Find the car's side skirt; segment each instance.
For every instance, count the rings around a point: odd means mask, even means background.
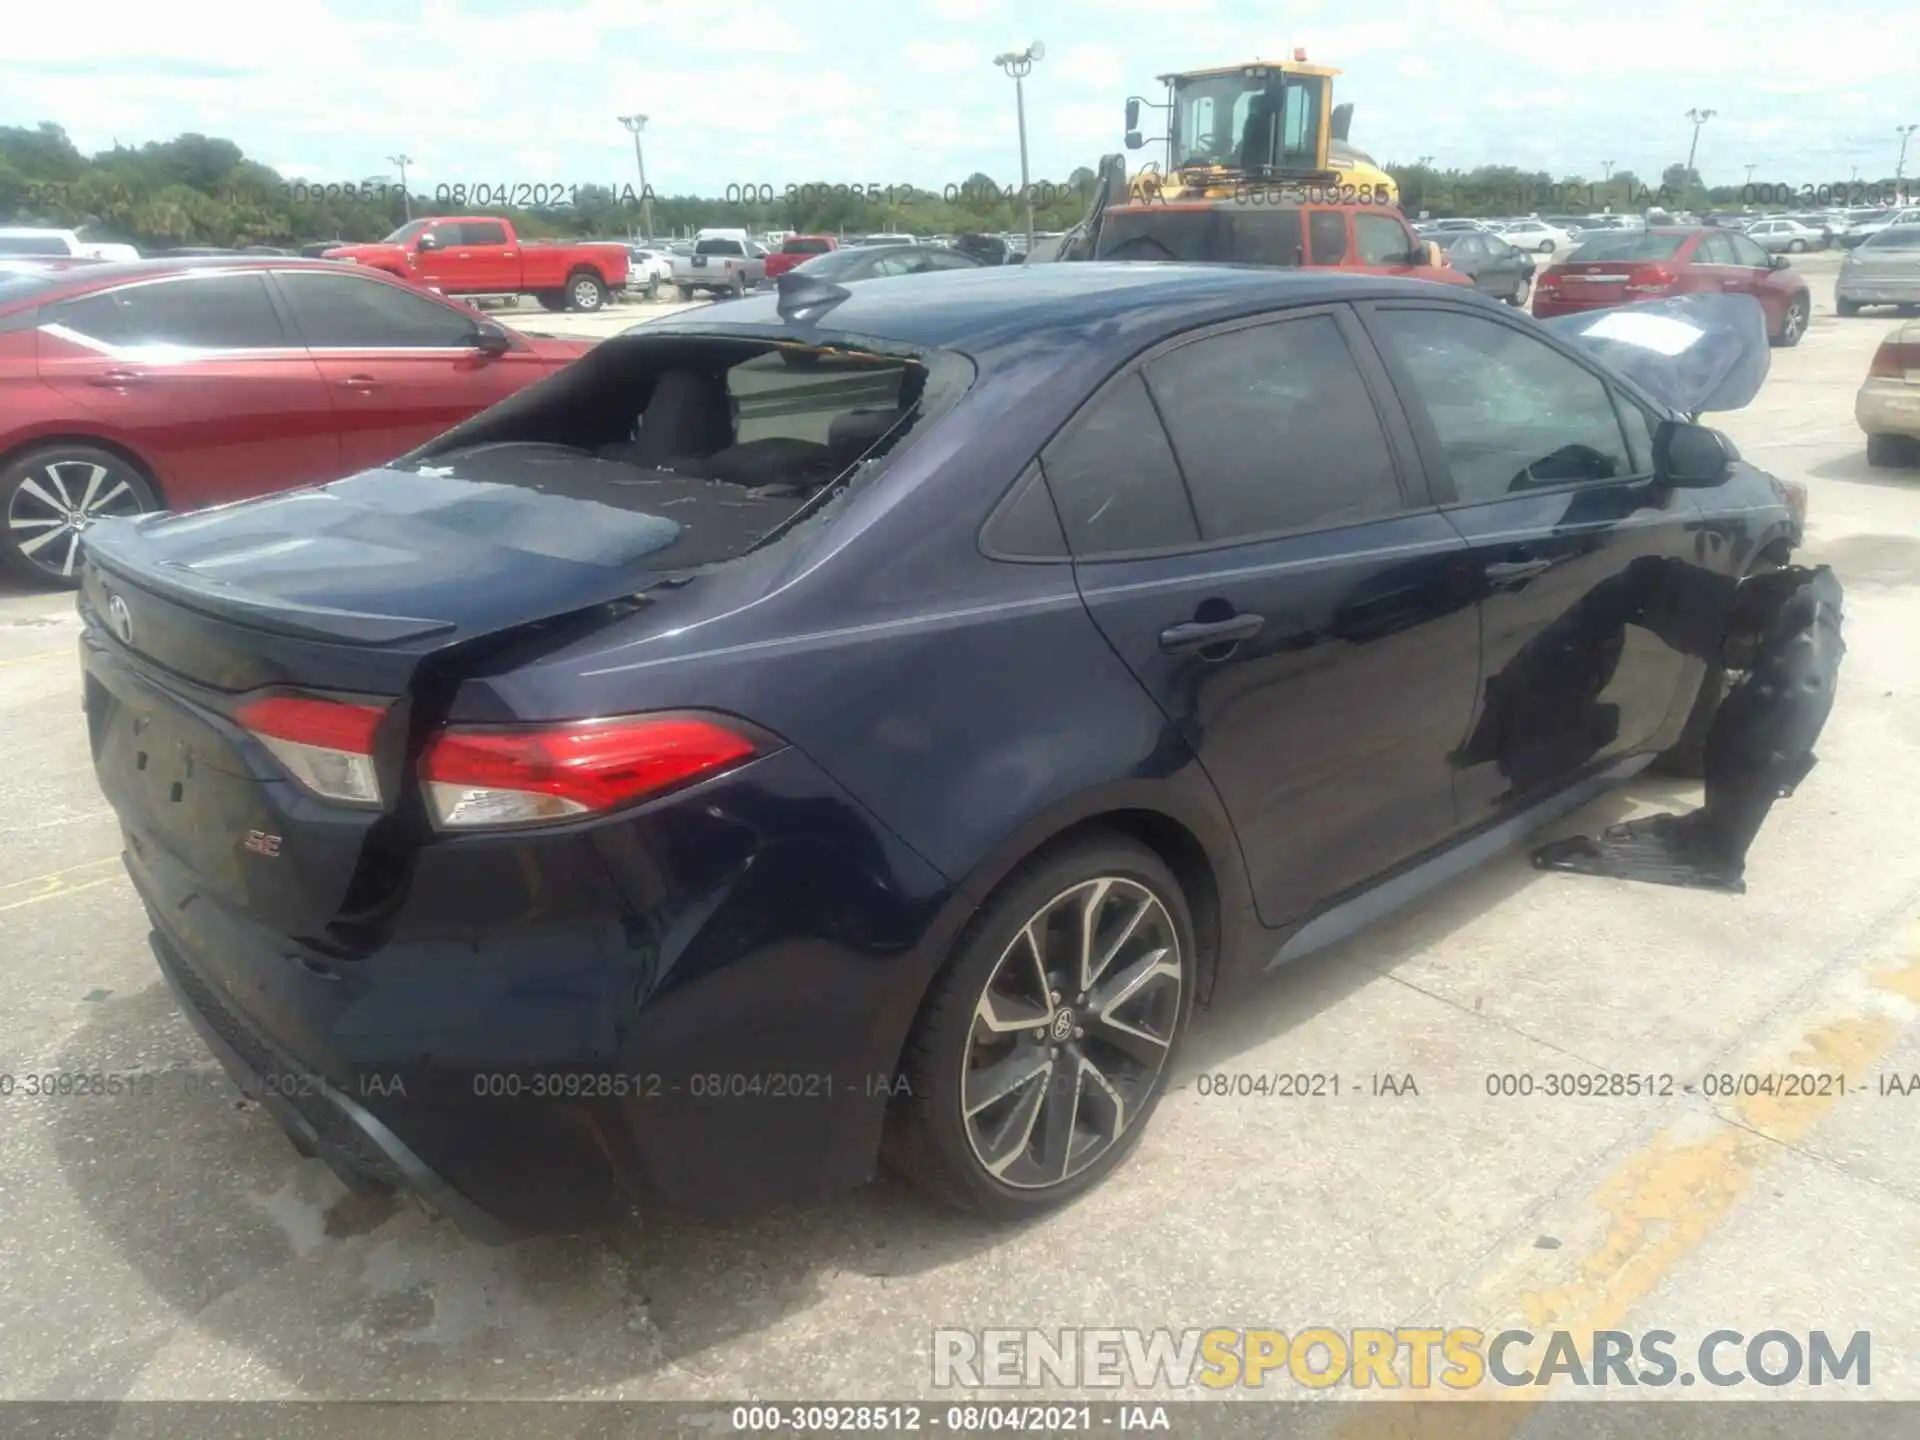
[[[1332,906],[1301,925],[1266,966],[1268,971],[1330,946],[1448,882],[1480,866],[1530,834],[1581,807],[1608,788],[1632,777],[1654,760],[1653,752],[1630,756],[1542,800],[1526,810],[1453,843],[1412,866]]]

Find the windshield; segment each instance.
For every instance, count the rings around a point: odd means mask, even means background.
[[[1651,261],[1671,258],[1676,254],[1684,240],[1684,236],[1618,232],[1584,238],[1568,258],[1572,261]]]
[[[69,253],[68,247],[62,238],[57,236],[10,236],[0,235],[0,254],[23,255],[44,255],[63,256]]]
[[[1318,145],[1324,80],[1317,76],[1286,76],[1276,71],[1255,75],[1217,75],[1174,82],[1174,152],[1177,166],[1214,165],[1249,171],[1265,169],[1314,170],[1321,164]]]
[[[381,243],[388,244],[405,244],[424,232],[431,222],[426,220],[412,221],[387,235]]]

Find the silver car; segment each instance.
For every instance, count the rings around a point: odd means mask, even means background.
[[[1826,241],[1825,233],[1793,219],[1775,218],[1758,221],[1748,226],[1744,233],[1769,254],[1786,253],[1800,253],[1824,248]]]
[[[1920,223],[1887,227],[1847,252],[1837,279],[1835,297],[1837,311],[1843,316],[1856,314],[1866,305],[1920,306]]]

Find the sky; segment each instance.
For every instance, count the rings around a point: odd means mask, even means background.
[[[940,187],[982,171],[1004,185],[1020,178],[1013,87],[991,57],[1037,37],[1047,50],[1025,87],[1032,178],[1058,180],[1119,146],[1127,95],[1161,99],[1160,72],[1307,50],[1310,59],[1342,68],[1335,99],[1356,104],[1352,140],[1385,163],[1431,156],[1440,168],[1502,163],[1597,178],[1605,161],[1648,178],[1686,156],[1693,107],[1717,111],[1701,130],[1696,165],[1709,185],[1767,181],[1794,186],[1891,175],[1899,145],[1894,127],[1920,117],[1920,6],[1898,0],[1831,0],[1819,9],[1779,0],[1385,0],[1371,11],[1329,0],[1253,4],[1240,0],[916,0],[913,4],[807,0],[133,0],[88,0],[84,26],[57,5],[24,4],[9,20],[0,62],[0,124],[60,123],[86,151],[198,132],[229,138],[288,177],[357,181],[395,173],[386,156],[409,154],[411,189],[447,184],[633,184],[636,158],[618,114],[644,112],[647,176],[657,193],[721,194],[729,184],[783,186],[811,180]],[[1906,173],[1920,172],[1919,134]]]

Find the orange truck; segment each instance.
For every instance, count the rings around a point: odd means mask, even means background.
[[[335,246],[323,252],[322,258],[367,266],[452,297],[469,298],[532,295],[548,310],[598,311],[628,285],[629,256],[622,242],[574,243],[520,239],[510,221],[488,216],[441,216],[411,220],[378,243]]]

